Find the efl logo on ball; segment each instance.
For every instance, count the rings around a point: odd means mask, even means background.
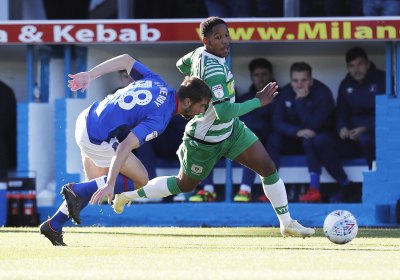
[[[327,215],[324,222],[323,229],[325,236],[331,241],[336,244],[345,244],[349,242],[355,238],[358,232],[358,226],[357,221],[353,214],[348,211],[344,210],[336,210]]]

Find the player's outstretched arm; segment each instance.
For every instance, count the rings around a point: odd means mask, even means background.
[[[215,110],[216,114],[218,120],[224,121],[228,121],[235,117],[239,117],[258,108],[266,105],[272,102],[278,92],[277,91],[278,87],[275,82],[270,83],[259,92],[257,94],[255,98],[249,100],[242,103],[221,102],[214,105]]]
[[[105,74],[121,70],[127,70],[128,74],[130,72],[136,60],[128,54],[124,54],[119,56],[118,56],[105,61],[97,65],[88,71],[82,72],[75,74],[71,74],[67,75],[71,78],[68,82],[68,87],[73,91],[81,90],[82,92],[86,90],[89,85],[91,81]]]
[[[257,92],[256,97],[260,100],[261,106],[265,106],[271,103],[278,93],[278,86],[276,82],[271,82],[267,84],[261,91]]]

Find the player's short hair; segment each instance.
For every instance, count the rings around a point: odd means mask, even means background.
[[[361,57],[368,61],[368,56],[364,49],[363,49],[359,47],[354,47],[350,49],[346,52],[346,63],[349,63],[355,59],[359,57]]]
[[[207,84],[199,78],[186,76],[177,91],[177,95],[179,100],[184,100],[182,99],[189,98],[192,102],[196,103],[201,101],[204,99],[210,100],[212,98],[212,94],[211,90]]]
[[[312,69],[310,65],[305,62],[296,62],[292,64],[290,68],[290,74],[292,74],[294,72],[301,72],[305,71],[309,73],[310,76],[312,76]]]
[[[226,22],[220,18],[218,17],[213,16],[207,18],[200,23],[200,28],[201,36],[204,37],[208,38],[212,33],[212,31],[213,27],[220,24],[224,24],[226,27]]]
[[[271,62],[264,58],[255,58],[250,62],[248,67],[251,74],[254,70],[258,68],[266,68],[272,75],[273,73],[273,67]]]

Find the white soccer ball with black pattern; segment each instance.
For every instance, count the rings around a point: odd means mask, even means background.
[[[336,244],[345,244],[353,240],[356,236],[358,232],[358,226],[357,221],[353,214],[348,211],[344,210],[336,210],[327,215],[324,222],[323,229],[325,236],[332,242]]]

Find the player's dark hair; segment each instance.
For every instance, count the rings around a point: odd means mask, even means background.
[[[364,49],[363,49],[359,47],[354,47],[350,49],[349,49],[346,54],[346,63],[349,63],[355,59],[359,57],[361,57],[368,61],[368,56]]]
[[[258,68],[266,68],[272,75],[273,73],[273,67],[271,63],[271,62],[264,58],[258,58],[254,59],[250,62],[248,67],[251,74],[254,70]]]
[[[200,28],[201,36],[203,37],[207,37],[207,38],[212,34],[212,30],[214,26],[221,24],[227,25],[226,24],[226,22],[220,18],[218,17],[212,16],[214,17],[209,17],[204,20],[200,23]]]
[[[290,74],[292,74],[294,72],[301,72],[305,71],[309,73],[310,76],[312,76],[312,69],[310,65],[304,62],[296,62],[292,64],[290,68]]]
[[[201,101],[204,99],[210,100],[212,98],[212,94],[211,90],[207,84],[199,78],[186,76],[177,91],[177,95],[179,100],[181,101],[185,99],[185,98],[189,98],[193,103],[196,103]]]

